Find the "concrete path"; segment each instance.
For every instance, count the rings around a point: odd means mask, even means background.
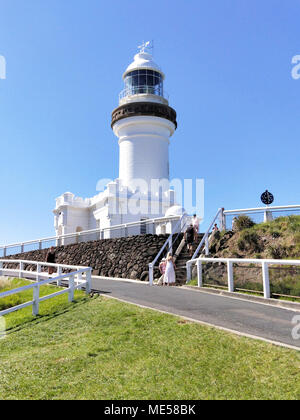
[[[300,339],[296,340],[292,338],[292,329],[296,326],[292,323],[292,319],[296,316],[300,317],[300,313],[295,311],[223,296],[176,287],[164,287],[152,286],[131,282],[99,279],[93,278],[92,283],[92,288],[102,294],[132,303],[189,318],[221,328],[229,330],[244,335],[248,335],[285,345],[294,347],[300,350]]]

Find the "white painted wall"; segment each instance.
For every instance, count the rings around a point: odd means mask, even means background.
[[[169,179],[169,139],[175,130],[175,125],[170,121],[163,118],[148,116],[137,116],[123,119],[114,124],[113,129],[115,134],[119,139],[120,152],[119,169],[119,177],[123,185],[134,188],[134,179],[144,179],[150,187],[151,179]]]

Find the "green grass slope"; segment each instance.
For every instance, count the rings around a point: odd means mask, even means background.
[[[33,321],[21,322],[9,330],[6,338],[0,341],[0,399],[300,399],[300,360],[298,352],[241,337],[185,321],[177,317],[163,314],[102,297],[78,299],[74,304],[49,309],[44,314]]]
[[[290,216],[288,217],[281,217],[267,223],[255,224],[251,227],[247,228],[240,227],[238,231],[233,232],[229,231],[220,233],[216,235],[210,249],[213,254],[217,257],[248,258],[286,259],[300,259],[300,216]]]

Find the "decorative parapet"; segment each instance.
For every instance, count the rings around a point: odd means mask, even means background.
[[[154,116],[167,119],[173,123],[177,129],[177,123],[176,119],[177,115],[175,110],[169,106],[164,104],[151,102],[135,102],[133,103],[129,103],[122,105],[115,109],[112,113],[112,117],[111,128],[118,121],[125,118],[136,116]]]
[[[85,208],[90,206],[90,199],[86,198],[86,199],[79,197],[75,197],[75,195],[71,193],[65,193],[56,199],[56,209],[57,209],[63,206],[70,206],[74,207]]]

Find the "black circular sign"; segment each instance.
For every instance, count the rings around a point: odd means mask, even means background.
[[[261,200],[264,204],[269,205],[273,203],[274,199],[274,197],[272,193],[270,193],[267,189],[261,196]]]

